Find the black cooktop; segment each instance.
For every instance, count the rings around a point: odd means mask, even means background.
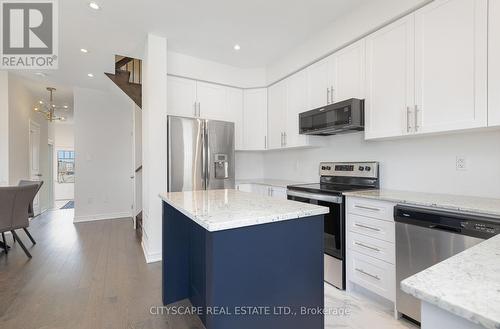
[[[293,190],[314,193],[342,194],[344,192],[346,192],[371,189],[369,187],[363,186],[348,185],[342,184],[320,183],[315,183],[311,184],[306,184],[290,185],[286,187],[291,190]]]

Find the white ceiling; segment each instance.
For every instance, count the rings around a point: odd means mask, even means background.
[[[98,88],[110,87],[103,72],[113,72],[114,54],[120,54],[141,58],[146,34],[150,32],[168,38],[170,50],[226,64],[244,68],[262,67],[279,59],[316,32],[321,30],[341,16],[363,4],[375,0],[193,0],[145,0],[141,1],[121,0],[96,0],[101,6],[101,10],[95,11],[88,7],[89,0],[59,1],[60,21],[60,32],[59,71],[47,71],[47,77],[36,77],[40,82],[50,81],[64,85]],[[241,44],[241,50],[237,52],[232,48],[235,43]],[[85,48],[89,50],[88,54],[81,53],[79,48]],[[87,77],[87,72],[96,75],[93,79]],[[34,76],[33,72],[25,72],[24,75]]]

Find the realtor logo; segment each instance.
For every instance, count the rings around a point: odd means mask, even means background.
[[[33,0],[29,1],[19,0],[0,0],[1,33],[0,68],[5,69],[57,69],[58,32],[57,19],[57,5],[56,0]]]

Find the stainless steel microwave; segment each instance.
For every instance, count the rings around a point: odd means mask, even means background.
[[[364,131],[364,100],[354,98],[332,104],[299,114],[299,130],[300,134],[311,135],[332,135],[354,131]]]

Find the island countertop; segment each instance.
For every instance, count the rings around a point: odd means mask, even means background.
[[[208,190],[177,192],[168,192],[159,194],[161,199],[198,224],[207,230],[211,232],[282,221],[314,216],[325,214],[329,212],[329,208],[310,204],[281,199],[229,189],[223,190]]]
[[[401,282],[402,290],[422,300],[486,328],[495,329],[500,328],[500,235],[497,235],[433,266],[406,279]]]

